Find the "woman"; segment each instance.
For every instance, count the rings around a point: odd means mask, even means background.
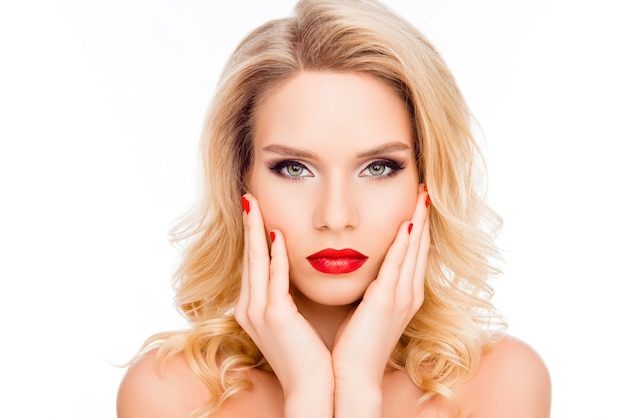
[[[492,237],[500,222],[476,192],[477,150],[470,132],[468,110],[449,71],[434,49],[411,25],[375,1],[301,0],[293,17],[267,23],[250,34],[235,51],[224,72],[201,139],[207,194],[179,234],[188,241],[177,275],[177,303],[190,322],[190,329],[157,335],[147,341],[144,354],[132,365],[119,388],[118,417],[223,417],[419,417],[549,417],[551,383],[543,361],[526,345],[492,328],[502,324],[491,303],[487,278],[498,271],[490,264],[497,254]]]

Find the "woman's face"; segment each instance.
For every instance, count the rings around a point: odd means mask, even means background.
[[[254,158],[249,184],[251,193],[258,199],[267,231],[279,229],[285,237],[292,287],[311,301],[327,305],[346,305],[357,301],[376,277],[383,260],[402,222],[410,219],[416,204],[419,183],[417,173],[410,117],[402,100],[388,85],[370,76],[354,73],[302,72],[269,95],[257,109],[257,122],[254,140]],[[332,250],[354,250],[361,255],[346,251],[340,252]]]

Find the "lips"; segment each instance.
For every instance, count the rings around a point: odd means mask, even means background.
[[[323,273],[332,274],[346,274],[355,271],[363,265],[367,261],[368,257],[354,250],[350,249],[334,250],[336,249],[325,249],[307,257],[307,259],[312,266],[317,270]]]

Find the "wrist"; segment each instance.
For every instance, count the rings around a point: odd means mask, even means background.
[[[382,390],[380,385],[352,381],[350,382],[336,383],[334,402],[335,418],[378,418],[382,417]]]
[[[333,414],[334,402],[334,391],[332,386],[330,387],[311,385],[310,389],[288,392],[285,393],[284,406],[284,418],[331,418],[335,415]]]

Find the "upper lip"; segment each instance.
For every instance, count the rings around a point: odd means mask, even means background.
[[[323,258],[332,259],[357,258],[361,259],[364,258],[369,258],[355,250],[348,248],[339,250],[328,248],[315,253],[310,255],[306,259],[319,259]]]

